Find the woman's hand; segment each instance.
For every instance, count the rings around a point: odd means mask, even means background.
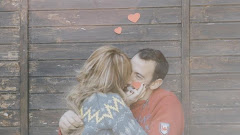
[[[59,123],[59,127],[61,130],[62,135],[67,135],[73,132],[74,131],[75,131],[79,128],[84,126],[83,122],[81,118],[82,117],[78,115],[74,112],[70,110],[66,112],[65,112],[61,118],[60,119]]]
[[[145,94],[146,92],[146,88],[144,84],[141,84],[140,88],[137,90],[130,86],[127,88],[126,96],[127,100],[127,104],[130,105],[134,103],[138,100],[142,98]]]

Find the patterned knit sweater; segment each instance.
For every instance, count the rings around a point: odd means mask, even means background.
[[[80,114],[83,116],[84,128],[82,135],[147,135],[146,133],[141,127],[135,119],[132,113],[128,107],[119,95],[114,93],[95,93],[84,101],[82,108],[80,110]]]

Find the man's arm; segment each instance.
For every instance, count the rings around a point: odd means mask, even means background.
[[[184,126],[184,118],[182,109],[181,104],[178,100],[176,96],[168,96],[164,98],[156,109],[158,109],[158,110],[153,116],[150,126],[149,125],[150,130],[148,131],[148,135],[181,135],[183,134]]]
[[[81,119],[81,116],[78,115],[74,112],[70,110],[66,112],[62,115],[62,116],[59,121],[59,133],[57,134],[61,135],[65,135],[74,131],[80,127],[84,126],[83,125],[83,123]]]

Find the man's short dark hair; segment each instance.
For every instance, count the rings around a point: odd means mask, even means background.
[[[141,59],[148,61],[149,60],[155,61],[156,63],[155,69],[153,74],[152,81],[154,81],[158,79],[162,79],[163,80],[167,74],[168,72],[169,66],[167,61],[165,57],[160,50],[157,50],[149,48],[144,48],[146,49],[142,49],[137,52],[137,53]]]

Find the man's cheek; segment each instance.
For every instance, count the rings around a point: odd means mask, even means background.
[[[140,82],[135,82],[137,81],[131,83],[131,84],[134,89],[139,89],[140,88],[142,83]]]

